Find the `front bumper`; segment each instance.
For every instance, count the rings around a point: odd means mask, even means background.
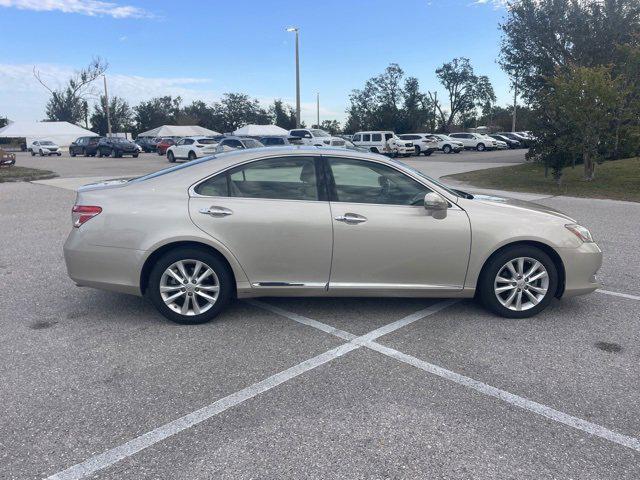
[[[557,249],[565,268],[565,283],[563,297],[570,297],[590,293],[601,287],[601,283],[597,279],[596,275],[602,264],[603,255],[601,250],[596,243],[584,243],[577,248],[561,248]]]

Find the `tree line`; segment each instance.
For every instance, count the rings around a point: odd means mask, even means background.
[[[539,140],[528,154],[531,159],[541,162],[557,181],[561,183],[563,168],[583,164],[585,180],[594,180],[597,164],[606,160],[636,156],[640,153],[640,3],[636,0],[518,0],[510,3],[507,19],[501,27],[504,33],[500,63],[512,79],[533,112],[533,121],[531,129]]]

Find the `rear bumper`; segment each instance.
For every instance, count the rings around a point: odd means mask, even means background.
[[[602,264],[602,252],[596,243],[583,243],[579,248],[561,248],[557,250],[563,262],[565,270],[565,285],[563,297],[570,297],[590,293],[601,287],[601,284],[597,278],[596,275]]]
[[[146,251],[139,250],[91,245],[84,241],[82,228],[73,228],[66,241],[63,248],[66,266],[69,277],[79,286],[84,286],[137,295],[141,295],[140,286],[140,274]]]

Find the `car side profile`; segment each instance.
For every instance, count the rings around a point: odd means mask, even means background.
[[[63,248],[68,274],[78,285],[146,296],[164,316],[178,323],[201,323],[213,319],[232,299],[267,296],[384,296],[477,298],[492,312],[510,318],[528,317],[545,309],[553,298],[589,293],[599,287],[595,276],[603,256],[587,229],[567,216],[548,207],[493,197],[475,196],[449,188],[402,163],[379,155],[342,149],[303,147],[273,147],[237,151],[199,159],[135,179],[104,182],[79,188],[72,212],[73,227]]]
[[[289,135],[300,138],[301,144],[313,146],[335,146],[339,147],[344,146],[344,139],[334,136],[323,130],[315,128],[310,129],[295,129],[290,131]]]
[[[174,162],[178,159],[189,160],[193,160],[197,158],[206,156],[215,153],[217,146],[222,138],[225,138],[221,136],[211,137],[195,136],[193,137],[183,137],[174,145],[167,148],[166,155],[169,162]]]
[[[444,134],[436,134],[434,133],[430,135],[437,140],[438,149],[447,154],[454,153],[458,153],[464,149],[464,145],[459,141],[448,136]]]
[[[244,137],[225,137],[218,144],[216,150],[217,153],[222,153],[237,150],[257,148],[264,147],[262,143],[252,138]]]
[[[403,156],[407,157],[413,155],[415,151],[413,142],[405,140],[401,140],[393,131],[366,131],[364,132],[358,132],[354,134],[352,141],[355,145],[369,149],[371,152],[383,154],[391,156]]]
[[[426,156],[430,156],[434,151],[438,150],[438,141],[429,134],[421,133],[415,134],[404,134],[397,136],[402,140],[410,140],[414,145],[416,155],[422,154]]]
[[[480,134],[474,133],[467,133],[462,132],[458,133],[453,133],[449,134],[450,137],[461,142],[465,149],[470,149],[479,151],[492,150],[497,148],[496,140]]]
[[[97,152],[98,143],[101,137],[99,136],[86,136],[84,137],[80,137],[70,144],[69,149],[70,156],[74,157],[78,155],[87,156],[95,156]]]

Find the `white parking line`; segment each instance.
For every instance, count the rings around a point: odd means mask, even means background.
[[[316,321],[262,302],[254,301],[249,302],[254,305],[282,315],[295,321],[321,330],[343,339],[345,335],[351,339],[349,342],[307,360],[208,405],[113,448],[48,477],[47,480],[78,480],[93,474],[141,451],[161,441],[196,425],[302,374],[356,349],[384,335],[439,311],[456,302],[450,300],[437,303],[425,309],[359,337]]]
[[[486,395],[492,396],[510,404],[590,434],[620,445],[640,452],[640,439],[621,434],[594,423],[576,417],[523,397],[484,383],[471,378],[382,345],[373,340],[400,327],[392,328],[390,327],[400,324],[406,325],[426,316],[424,312],[431,311],[430,315],[457,301],[441,302],[398,321],[380,328],[353,340],[363,346],[410,365]],[[329,325],[305,317],[305,324],[327,332],[334,328]],[[297,314],[281,309],[277,309],[287,314],[285,316],[295,321]]]
[[[599,290],[595,290],[600,293],[629,299],[634,300],[640,300],[640,296],[633,295],[629,294],[610,291],[598,289]]]

